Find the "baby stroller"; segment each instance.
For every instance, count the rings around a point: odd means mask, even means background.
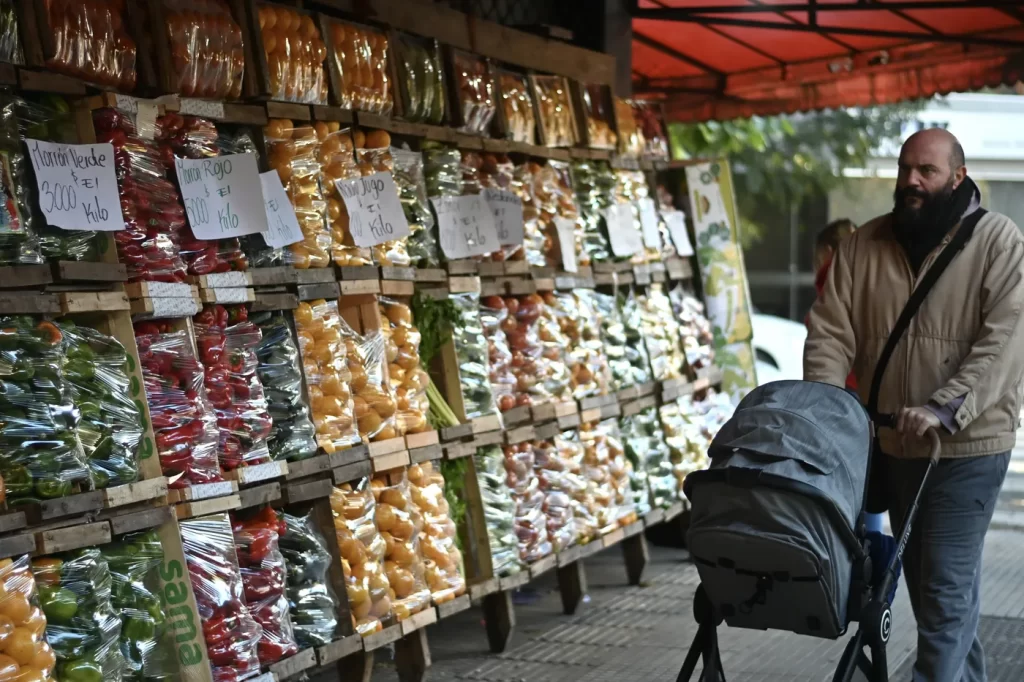
[[[871,542],[880,540],[865,533],[863,515],[875,430],[864,407],[850,393],[828,384],[781,380],[750,392],[709,448],[710,468],[688,475],[683,486],[692,506],[687,543],[701,579],[694,601],[694,615],[700,627],[676,681],[689,680],[700,658],[703,662],[702,682],[724,681],[715,627],[724,620],[731,627],[784,630],[832,640],[844,635],[850,622],[860,623],[840,661],[834,682],[850,682],[857,666],[874,682],[889,680],[885,648],[892,629],[891,600],[898,577],[898,570],[925,483],[939,456],[938,434],[928,432],[933,444],[930,461],[884,571],[872,566]],[[882,418],[879,425],[892,426],[892,418]]]

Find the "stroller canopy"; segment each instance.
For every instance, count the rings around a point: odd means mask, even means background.
[[[834,502],[848,522],[850,528],[854,528],[862,508],[871,450],[871,424],[867,413],[857,398],[840,388],[828,384],[798,381],[779,381],[762,386],[749,393],[739,404],[733,416],[721,429],[710,446],[711,470],[722,467],[744,467],[744,452],[754,455],[761,463],[750,462],[753,468],[763,468],[764,458],[779,460],[771,469],[777,474],[814,487]]]

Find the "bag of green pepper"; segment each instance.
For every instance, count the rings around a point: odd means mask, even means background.
[[[77,435],[79,412],[73,404],[63,369],[63,334],[55,324],[28,317],[0,318],[0,440],[0,474],[5,482],[8,501],[15,504],[65,496],[72,492],[75,483],[89,483],[90,475],[82,445]]]
[[[295,637],[300,647],[305,648],[323,646],[333,641],[338,623],[337,616],[338,600],[327,582],[327,575],[332,559],[324,538],[318,530],[310,512],[305,516],[296,516],[286,513],[281,516],[288,529],[279,539],[280,552],[284,555],[287,572],[286,579],[286,593],[288,598],[290,615]]]
[[[71,552],[52,558],[33,561],[33,571],[40,586],[40,602],[47,619],[46,638],[56,655],[57,663],[55,678],[58,682],[121,682],[127,666],[121,650],[122,623],[112,603],[113,580],[108,564],[98,548],[89,548]]]
[[[474,459],[477,480],[481,496],[488,539],[492,570],[495,576],[503,576],[517,573],[523,568],[520,562],[518,538],[516,532],[516,503],[508,486],[505,458],[500,446],[487,446],[478,449]]]
[[[0,93],[0,265],[25,264],[41,264],[43,259],[39,249],[37,230],[38,225],[34,213],[35,188],[31,166],[23,141],[18,112],[24,101],[11,93]]]
[[[420,154],[409,150],[392,147],[390,151],[393,162],[392,172],[406,218],[410,228],[407,244],[408,253],[413,266],[421,268],[433,268],[440,267],[440,261],[437,236],[435,230],[435,223],[427,197],[427,187],[424,174],[424,160]]]
[[[448,300],[454,302],[458,309],[462,322],[453,330],[453,341],[459,364],[465,415],[469,419],[498,413],[497,406],[490,382],[489,347],[481,320],[479,305],[479,295],[475,293],[451,295]]]
[[[81,416],[78,429],[78,435],[84,450],[94,487],[103,488],[135,482],[139,477],[137,454],[144,430],[141,412],[129,395],[130,380],[127,373],[127,353],[119,341],[88,327],[78,326],[72,321],[66,320],[59,323],[63,338],[62,343],[64,358],[63,373],[69,388],[70,396]]]
[[[108,565],[112,579],[111,602],[121,619],[120,648],[126,663],[124,679],[139,682],[170,679],[176,675],[173,642],[168,642],[164,637],[170,634],[165,627],[166,616],[161,601],[159,568],[163,560],[163,551],[157,532],[149,530],[124,536],[117,542],[106,545],[100,550]]]

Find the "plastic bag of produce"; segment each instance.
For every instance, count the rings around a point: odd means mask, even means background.
[[[397,401],[385,373],[386,363],[398,360],[398,350],[395,344],[389,344],[381,330],[368,330],[364,336],[358,334],[341,319],[341,330],[342,342],[345,346],[356,420],[360,437],[366,442],[389,440],[402,435],[397,414]]]
[[[641,316],[643,336],[648,353],[654,379],[660,381],[682,377],[685,359],[680,346],[680,332],[669,299],[665,294],[660,284],[651,284],[646,295],[638,296],[637,300],[642,312]]]
[[[21,264],[38,264],[43,262],[38,234],[44,227],[45,221],[36,214],[36,189],[29,157],[22,139],[23,133],[21,112],[25,106],[24,100],[12,94],[0,93],[0,152],[9,167],[9,177],[5,178],[0,197],[0,264],[6,265]]]
[[[209,516],[180,521],[180,529],[185,557],[202,625],[215,682],[225,682],[255,674],[260,670],[257,649],[261,634],[261,626],[253,617],[244,599],[244,588],[236,555],[231,522],[227,514],[217,514]]]
[[[325,63],[327,50],[314,16],[281,6],[261,5],[258,9],[258,20],[263,39],[271,99],[322,105],[328,104],[328,85]]]
[[[452,65],[452,72],[455,76],[455,83],[449,83],[449,87],[457,89],[457,100],[460,111],[458,118],[462,123],[461,130],[472,134],[482,135],[487,133],[497,108],[497,100],[494,83],[491,75],[489,63],[483,58],[460,50],[452,49],[451,53]]]
[[[46,617],[40,605],[36,579],[29,567],[29,556],[25,556],[0,560],[0,585],[4,589],[0,598],[0,615],[6,618],[5,627],[7,635],[0,650],[4,656],[3,669],[10,680],[52,680],[57,658],[46,636],[48,625]],[[70,603],[78,605],[74,597]]]
[[[437,41],[400,34],[394,44],[398,61],[399,75],[406,87],[398,90],[403,93],[404,117],[411,121],[428,123],[437,125],[443,122],[446,105],[443,64],[441,49]]]
[[[617,391],[643,382],[643,375],[636,376],[633,371],[633,367],[627,357],[628,344],[624,324],[620,316],[614,296],[591,290],[579,290],[575,293],[579,298],[586,301],[596,313],[601,327],[601,333],[604,340],[604,352],[608,360],[611,376],[610,386],[612,391]]]
[[[542,123],[543,144],[549,147],[570,147],[576,144],[578,138],[568,82],[564,77],[552,75],[533,75],[532,80],[539,118]]]
[[[640,511],[634,496],[633,487],[634,472],[632,463],[626,455],[623,437],[617,419],[607,419],[600,422],[595,430],[605,441],[608,449],[609,467],[611,478],[611,483],[615,491],[615,503],[618,510],[617,522],[621,525],[628,525],[638,520],[638,514],[645,513],[649,509],[649,505],[644,504],[644,511]]]
[[[607,94],[607,88],[601,85],[587,84],[582,87],[582,99],[587,129],[587,139],[590,147],[611,150],[615,150],[617,143],[617,135],[614,131],[615,121],[610,98]]]
[[[114,147],[118,184],[125,229],[114,233],[120,262],[126,263],[130,281],[186,282],[187,273],[179,248],[183,232],[187,230],[186,213],[176,186],[167,176],[165,162],[155,142],[141,138],[130,116],[111,107],[94,111],[93,120],[98,142],[110,142]]]
[[[488,189],[508,191],[525,203],[529,198],[527,194],[529,188],[523,185],[523,176],[516,173],[516,169],[509,157],[503,154],[484,153],[478,156],[480,165],[477,176],[479,181],[480,190]],[[526,259],[526,255],[523,244],[504,244],[483,259],[497,262],[506,261],[522,261]],[[506,235],[499,234],[499,238],[507,242]],[[524,222],[526,213],[524,207]]]
[[[490,388],[499,410],[503,412],[516,408],[516,378],[512,370],[512,353],[508,346],[506,330],[513,330],[517,323],[514,315],[510,315],[502,296],[488,296],[480,300],[480,319],[483,331],[488,347],[488,360]]]
[[[318,447],[329,453],[358,444],[360,439],[355,422],[355,411],[350,386],[353,378],[349,368],[350,357],[347,344],[342,340],[342,321],[338,312],[337,301],[326,301],[321,299],[311,303],[301,302],[294,312],[298,343],[306,380],[313,422],[316,428]]]
[[[218,457],[219,434],[216,414],[204,387],[204,368],[195,357],[186,331],[173,332],[167,323],[141,322],[134,327],[149,409],[162,469],[170,487],[177,488],[222,480]]]
[[[410,234],[407,241],[407,248],[411,265],[420,268],[435,268],[441,266],[434,220],[428,201],[422,154],[392,147],[390,151],[393,163],[392,171],[404,213],[410,228]]]
[[[618,297],[618,305],[624,327],[624,332],[626,340],[626,358],[631,368],[631,372],[635,385],[647,383],[653,380],[650,362],[643,336],[643,313],[639,305],[634,291],[631,287],[626,293],[620,293]]]
[[[322,152],[316,131],[312,125],[295,125],[287,119],[271,119],[264,130],[269,167],[277,172],[294,210],[300,228],[304,236],[303,241],[287,246],[288,254],[286,260],[299,269],[324,268],[330,264],[331,235],[328,226],[328,203],[320,185],[322,165],[319,159]]]
[[[236,99],[240,97],[245,63],[242,30],[232,17],[228,4],[223,0],[208,0],[203,2],[172,0],[163,0],[165,19],[167,23],[167,37],[170,42],[173,70],[177,84],[176,92],[188,97],[203,97],[217,99]],[[261,12],[261,21],[266,14]]]
[[[379,172],[386,172],[394,176],[394,161],[390,149],[391,140],[390,136],[386,131],[376,130],[368,133],[358,141],[364,141],[362,146],[357,145],[357,150],[360,174],[364,176]],[[373,262],[382,266],[407,267],[412,264],[407,237],[398,239],[384,242],[372,247]]]
[[[62,336],[63,372],[70,396],[81,416],[77,431],[95,488],[103,488],[135,482],[139,478],[138,449],[144,431],[142,414],[130,395],[130,380],[128,374],[128,356],[122,344],[114,338],[66,320],[59,323]]]
[[[334,263],[340,266],[357,266],[371,264],[370,249],[355,246],[349,229],[349,213],[336,184],[337,180],[348,180],[360,177],[362,173],[354,152],[355,142],[361,140],[362,132],[357,130],[353,133],[334,124],[316,123],[319,146],[317,153],[320,166],[320,182],[322,190],[327,199],[327,217],[330,230],[331,254]]]
[[[285,523],[271,507],[267,506],[257,511],[239,512],[232,517],[235,546],[246,603],[250,612],[262,630],[257,648],[259,662],[263,667],[298,653],[298,646],[292,627],[288,600],[285,593],[286,577],[285,559],[279,548],[279,537],[285,529]]]
[[[297,461],[315,456],[317,452],[316,433],[303,393],[301,368],[298,347],[289,324],[283,312],[272,312],[251,314],[250,320],[259,327],[263,338],[254,349],[258,360],[257,372],[263,387],[267,405],[267,410],[272,422],[267,444],[271,458],[275,460]]]
[[[24,56],[21,44],[18,19],[14,0],[2,0],[0,4],[0,61],[13,64],[24,64]]]
[[[121,651],[122,621],[119,613],[112,604],[112,575],[106,560],[98,548],[88,548],[34,561],[32,566],[39,588],[39,601],[46,618],[46,638],[60,665],[57,680],[97,679],[122,680],[127,663]]]
[[[248,320],[248,311],[244,305],[225,306],[208,304],[194,319],[195,334],[201,361],[205,368],[205,385],[208,398],[215,410],[220,434],[218,451],[222,470],[230,471],[240,467],[262,464],[270,461],[267,439],[271,430],[271,421],[263,388],[257,370],[259,363],[255,350],[262,340],[260,328]]]
[[[333,51],[331,56],[342,81],[342,92],[338,94],[341,106],[388,116],[393,108],[393,96],[391,78],[388,62],[389,40],[384,32],[364,26],[329,18],[326,29],[330,32]]]
[[[453,341],[459,364],[465,416],[468,419],[497,413],[496,401],[490,384],[489,348],[482,324],[479,309],[479,295],[474,293],[450,295],[449,300],[454,302],[460,314],[461,324],[453,330]]]
[[[630,476],[631,489],[638,514],[645,515],[653,507],[668,507],[674,497],[674,481],[669,460],[669,452],[664,440],[664,435],[659,422],[657,408],[652,407],[635,415],[622,417],[619,424],[623,447],[632,469]]]
[[[540,335],[539,322],[544,304],[543,298],[535,293],[523,296],[504,298],[504,305],[515,325],[509,324],[505,335],[511,355],[511,370],[515,378],[516,405],[528,405],[535,406],[549,402],[552,398],[553,384],[568,382],[568,375],[563,362],[558,364],[558,357],[552,360],[545,354]]]
[[[541,489],[539,479],[534,470],[535,463],[533,445],[529,441],[515,445],[502,446],[505,459],[506,480],[516,506],[515,515],[515,529],[518,542],[519,557],[522,562],[531,563],[543,558],[553,551],[547,531],[547,518],[544,511],[545,495]]]
[[[576,198],[582,220],[582,251],[590,263],[607,262],[615,259],[609,244],[605,219],[605,212],[613,203],[614,174],[606,162],[578,160],[571,164],[571,185],[575,190]]]
[[[177,671],[173,649],[164,642],[166,615],[161,599],[159,569],[165,556],[156,531],[148,530],[123,536],[116,542],[101,547],[102,558],[107,562],[111,577],[111,604],[121,621],[120,648],[126,663],[125,679],[136,681],[173,678]]]
[[[675,482],[673,498],[682,497],[682,484],[686,475],[698,467],[695,461],[699,454],[701,436],[699,426],[692,423],[683,415],[679,401],[662,405],[659,409],[659,414],[665,436],[665,442],[669,450],[669,460],[671,464],[671,469]]]
[[[569,340],[562,332],[554,297],[546,293],[537,304],[539,314],[537,321],[537,330],[545,366],[547,370],[544,380],[544,391],[550,395],[551,400],[560,402],[572,399],[571,373],[568,355]]]
[[[430,378],[421,367],[419,349],[421,338],[420,332],[412,322],[412,312],[406,304],[387,298],[379,298],[380,318],[387,323],[382,330],[385,340],[386,353],[389,359],[388,375],[396,400],[399,432],[410,434],[420,433],[430,430],[427,418],[429,403],[425,392]]]
[[[614,196],[619,203],[627,203],[631,205],[634,218],[633,222],[637,231],[642,235],[642,226],[638,202],[643,199],[650,198],[651,193],[643,171],[616,170],[614,174],[615,178]],[[638,263],[659,260],[661,256],[661,218],[657,215],[658,229],[658,245],[650,248],[645,241],[642,249],[636,253],[631,261]]]
[[[420,536],[423,526],[423,518],[418,508],[412,502],[409,483],[403,471],[390,473],[387,478],[378,476],[371,481],[371,486],[376,502],[375,518],[377,527],[385,542],[386,550],[384,567],[391,589],[392,610],[397,620],[404,620],[428,607],[430,603],[430,593],[424,575],[424,566],[420,551]]]
[[[611,371],[604,351],[597,312],[586,289],[575,292],[545,294],[545,300],[555,307],[557,318],[562,332],[568,340],[568,359],[572,376],[571,383],[574,397],[578,399],[583,397],[608,394],[611,390]]]
[[[536,161],[527,161],[516,166],[514,170],[514,181],[519,190],[519,195],[523,203],[524,237],[522,248],[523,257],[531,267],[554,267],[559,264],[549,261],[547,256],[553,247],[545,231],[547,226],[536,184],[542,167]]]
[[[505,459],[500,446],[487,446],[477,449],[475,460],[477,482],[480,490],[489,545],[493,576],[503,576],[518,573],[522,568],[519,557],[519,544],[516,532],[516,504],[506,483]]]
[[[516,142],[531,144],[536,144],[535,131],[536,121],[534,108],[529,86],[527,79],[524,75],[499,69],[497,76],[498,84],[502,95],[501,102],[504,112],[504,118],[507,129],[507,137]]]
[[[422,146],[422,151],[424,162],[424,171],[427,195],[431,199],[438,197],[459,196],[463,194],[463,179],[462,156],[458,149],[435,142],[425,142]]]
[[[128,31],[130,25],[124,5],[103,3],[71,3],[53,2],[47,4],[48,25],[53,34],[53,43],[56,47],[55,54],[45,62],[48,67],[74,77],[122,92],[133,92],[136,82],[136,45]]]
[[[386,541],[378,531],[375,520],[376,512],[376,501],[368,478],[351,484],[347,483],[333,489],[331,496],[331,505],[346,584],[348,598],[354,630],[364,637],[379,631],[391,623],[393,617],[391,587],[385,570]]]
[[[714,364],[715,355],[714,348],[714,338],[710,323],[706,316],[704,304],[693,294],[686,291],[682,285],[677,285],[669,293],[673,311],[678,320],[683,352],[689,369],[693,372],[710,369]]]
[[[77,435],[79,413],[72,400],[72,392],[64,376],[63,335],[55,323],[28,317],[0,318],[0,365],[3,369],[4,396],[0,409],[4,415],[0,423],[0,468],[9,505],[70,495],[76,483],[88,487],[91,477],[85,454]],[[72,364],[73,372],[79,367]]]
[[[534,469],[543,497],[543,508],[547,538],[554,552],[560,552],[575,544],[577,537],[577,530],[574,518],[572,492],[576,483],[571,472],[572,463],[561,458],[554,442],[550,440],[539,440],[530,444],[533,449]],[[585,491],[585,483],[578,481],[582,485]]]
[[[302,517],[283,512],[281,517],[286,529],[279,539],[279,547],[285,559],[289,614],[297,643],[302,648],[322,646],[333,641],[337,627],[337,597],[328,584],[327,574],[333,558],[327,547],[326,539],[318,531],[311,512]]]
[[[582,473],[587,480],[588,492],[595,504],[592,510],[597,521],[599,535],[613,531],[617,526],[620,515],[615,487],[611,470],[611,452],[606,438],[597,429],[597,422],[581,424],[579,434],[580,441],[584,450],[583,468]]]
[[[465,593],[466,585],[463,575],[462,554],[457,545],[457,532],[456,525],[450,515],[450,507],[445,495],[445,478],[434,469],[430,461],[410,466],[408,470],[411,502],[422,518],[422,527],[419,532],[419,550],[424,562],[424,575],[435,605],[447,602]]]
[[[549,161],[542,166],[537,166],[533,176],[533,191],[539,212],[538,228],[543,241],[538,240],[536,236],[530,238],[528,250],[539,248],[545,263],[539,263],[540,256],[534,256],[531,263],[552,267],[562,270],[564,266],[561,245],[558,235],[556,218],[574,223],[574,252],[578,266],[590,266],[590,252],[583,248],[585,224],[574,197],[568,164],[556,161]]]

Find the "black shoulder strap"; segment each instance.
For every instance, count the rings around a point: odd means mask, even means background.
[[[954,257],[966,245],[979,221],[987,211],[980,208],[961,221],[959,228],[952,239],[935,260],[911,295],[893,328],[882,351],[874,372],[867,407],[868,412],[872,419],[878,421],[878,403],[881,382],[888,364],[895,349],[928,294]]]

